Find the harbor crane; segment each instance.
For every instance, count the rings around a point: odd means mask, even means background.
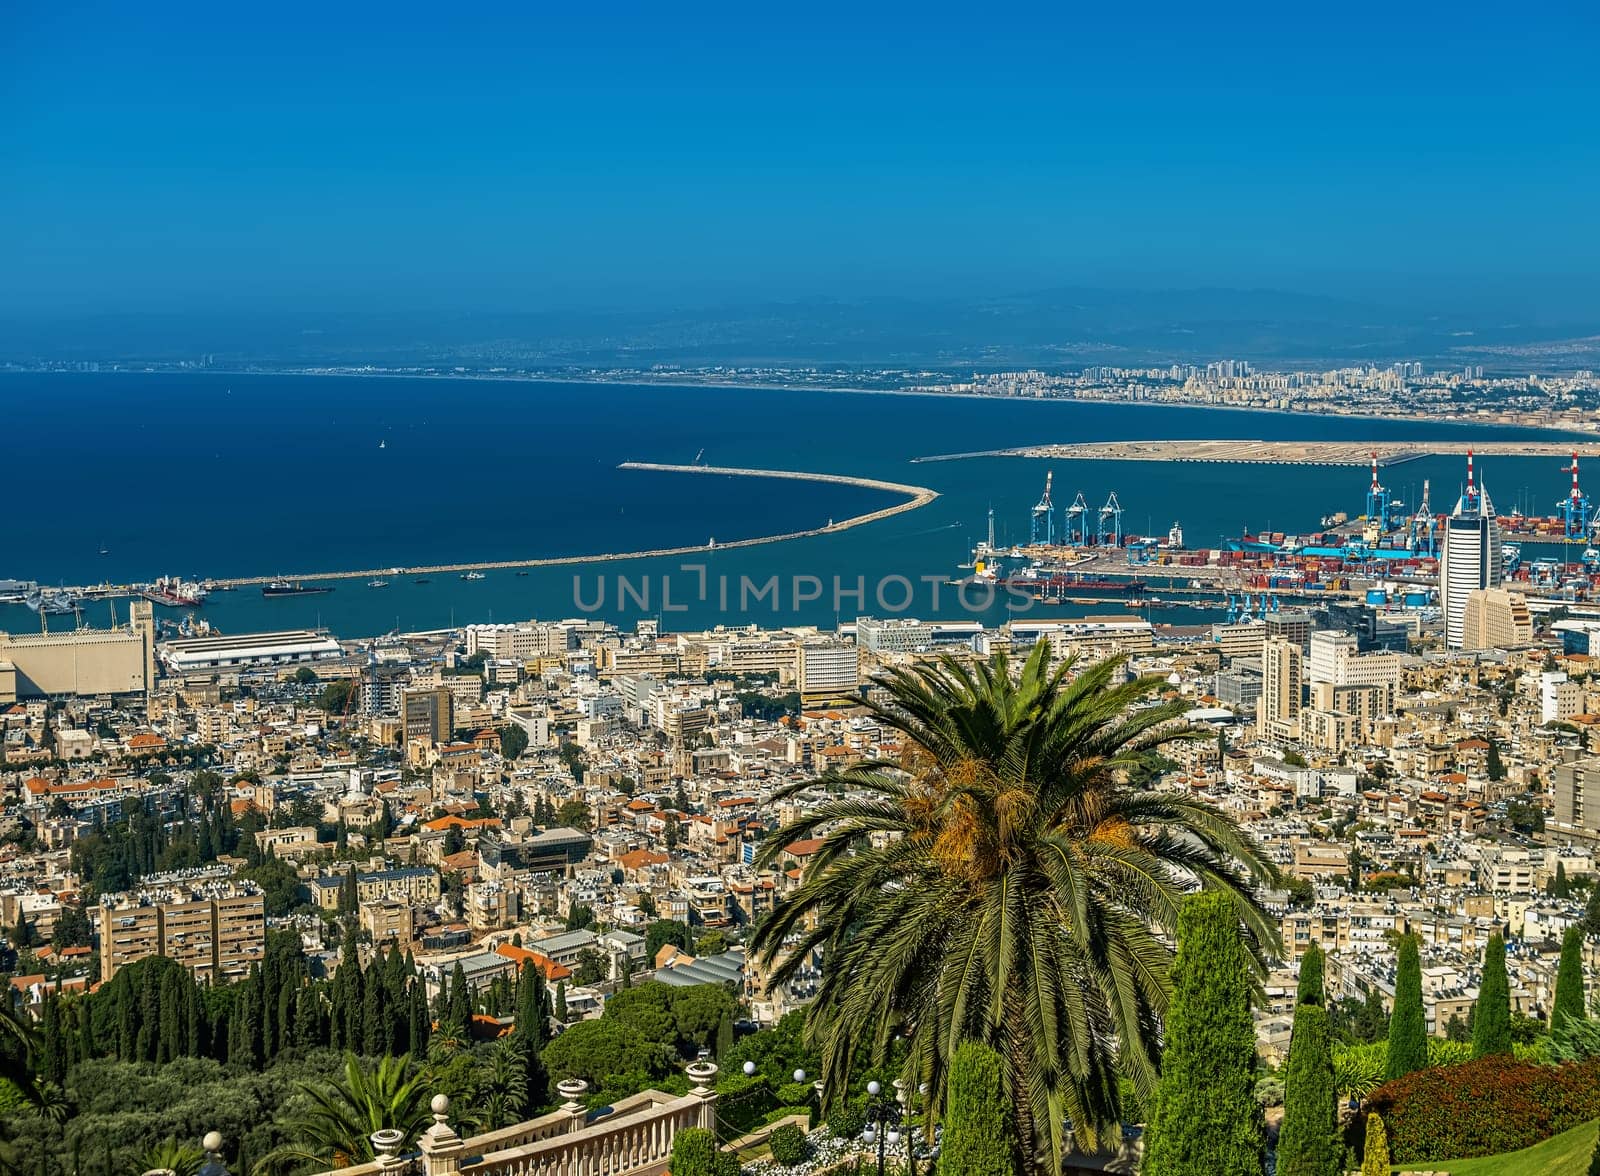
[[[1105,547],[1120,547],[1122,536],[1122,518],[1123,510],[1114,491],[1109,496],[1106,503],[1098,512],[1097,546]]]
[[[1591,501],[1580,491],[1578,454],[1575,450],[1570,461],[1571,485],[1569,495],[1558,503],[1557,510],[1563,522],[1565,540],[1573,542],[1587,540],[1591,530],[1599,520],[1594,519]]]
[[[1430,481],[1425,479],[1423,483],[1421,502],[1417,511],[1412,517],[1408,542],[1409,550],[1414,554],[1429,557],[1437,557],[1437,520],[1430,507]]]
[[[1389,490],[1379,483],[1378,468],[1378,454],[1375,450],[1371,454],[1371,479],[1366,498],[1366,516],[1369,522],[1377,524],[1382,532],[1389,529],[1392,503]]]
[[[1032,511],[1030,541],[1034,545],[1053,545],[1056,540],[1054,510],[1051,494],[1053,478],[1053,470],[1047,473],[1043,495]]]
[[[1088,545],[1087,519],[1090,511],[1083,493],[1080,491],[1070,506],[1064,510],[1063,529],[1063,542],[1072,546],[1083,547]]]

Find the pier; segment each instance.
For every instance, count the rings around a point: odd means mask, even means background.
[[[652,558],[684,556],[769,544],[841,532],[922,508],[938,498],[938,492],[929,488],[845,475],[792,471],[697,465],[681,465],[630,461],[619,464],[618,469],[780,479],[848,485],[902,495],[906,500],[891,506],[805,530],[728,541],[648,550],[411,566],[394,566],[356,570],[316,571],[211,579],[207,582],[223,589],[262,585],[278,579],[302,582],[375,578],[392,575],[424,575],[512,569],[528,569]]]
[[[1600,457],[1600,443],[1589,441],[1285,441],[1203,440],[1137,440],[1036,445],[997,450],[932,456],[915,459],[920,462],[986,457],[1020,457],[1094,461],[1198,462],[1287,465],[1368,466],[1376,453],[1380,466],[1391,466],[1433,455],[1464,455],[1470,450],[1480,457],[1493,456],[1569,458],[1575,452],[1581,457]]]

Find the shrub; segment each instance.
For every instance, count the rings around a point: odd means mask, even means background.
[[[1016,1171],[1017,1146],[1011,1101],[1008,1096],[1002,1058],[991,1048],[979,1042],[967,1042],[958,1047],[952,1058],[947,1097],[948,1111],[940,1160],[950,1170],[968,1176],[1012,1176]]]
[[[1363,1161],[1361,1169],[1362,1176],[1391,1176],[1392,1168],[1385,1127],[1382,1119],[1377,1113],[1368,1115]]]
[[[1403,1164],[1467,1158],[1516,1151],[1600,1116],[1600,1060],[1557,1066],[1541,1066],[1517,1061],[1507,1055],[1496,1054],[1448,1067],[1425,1069],[1381,1086],[1371,1094],[1369,1108],[1383,1116],[1394,1161]]]
[[[713,1132],[701,1128],[688,1128],[680,1131],[674,1136],[669,1169],[671,1176],[738,1176],[739,1166],[735,1158],[719,1151]]]
[[[777,1087],[777,1097],[779,1104],[787,1106],[806,1106],[810,1101],[814,1090],[810,1084],[802,1082],[789,1082]]]
[[[866,1125],[866,1117],[864,1105],[858,1101],[853,1103],[848,1101],[839,1104],[827,1117],[827,1125],[830,1132],[838,1138],[849,1140],[860,1136]]]
[[[727,1133],[736,1136],[746,1133],[761,1123],[777,1104],[770,1082],[760,1073],[750,1077],[738,1072],[720,1077],[717,1083],[718,1100],[717,1107],[718,1119]]]
[[[803,1163],[809,1153],[805,1133],[796,1124],[786,1124],[775,1129],[770,1136],[768,1142],[773,1159],[778,1163],[785,1166],[793,1166]]]

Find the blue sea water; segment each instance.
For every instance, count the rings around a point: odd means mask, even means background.
[[[0,575],[53,584],[288,573],[650,549],[806,529],[894,502],[882,491],[824,484],[618,470],[624,460],[707,464],[849,474],[930,486],[942,494],[930,507],[846,532],[702,556],[487,573],[486,580],[395,577],[386,589],[344,579],[331,594],[264,600],[254,587],[212,596],[203,613],[225,633],[320,624],[349,637],[478,621],[574,616],[589,611],[621,621],[659,614],[666,625],[817,623],[900,607],[909,584],[914,615],[963,615],[965,604],[935,582],[955,574],[993,506],[1001,539],[1021,539],[1049,469],[1059,507],[1081,490],[1093,508],[1117,491],[1127,531],[1163,535],[1178,520],[1195,548],[1248,529],[1307,530],[1333,510],[1361,513],[1367,474],[1347,468],[1050,461],[998,458],[915,464],[915,457],[1037,443],[1142,438],[1503,438],[1531,431],[1184,408],[845,393],[460,379],[101,373],[0,375],[0,412],[8,502]],[[1568,484],[1555,459],[1493,458],[1479,465],[1500,507],[1549,512]],[[1459,458],[1431,458],[1388,469],[1383,476],[1410,503],[1430,477],[1436,509],[1454,498],[1462,477]],[[39,621],[21,606],[0,606],[0,628],[28,631]],[[85,623],[106,624],[109,605],[91,604]],[[776,575],[779,591],[759,592]]]

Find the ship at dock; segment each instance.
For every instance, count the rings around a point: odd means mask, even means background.
[[[279,578],[262,585],[262,596],[267,597],[279,597],[329,593],[334,590],[331,586],[314,583],[308,584],[302,581]]]
[[[194,608],[202,606],[207,596],[207,591],[201,584],[174,576],[163,576],[150,585],[140,590],[139,595],[152,603],[173,608]]]

